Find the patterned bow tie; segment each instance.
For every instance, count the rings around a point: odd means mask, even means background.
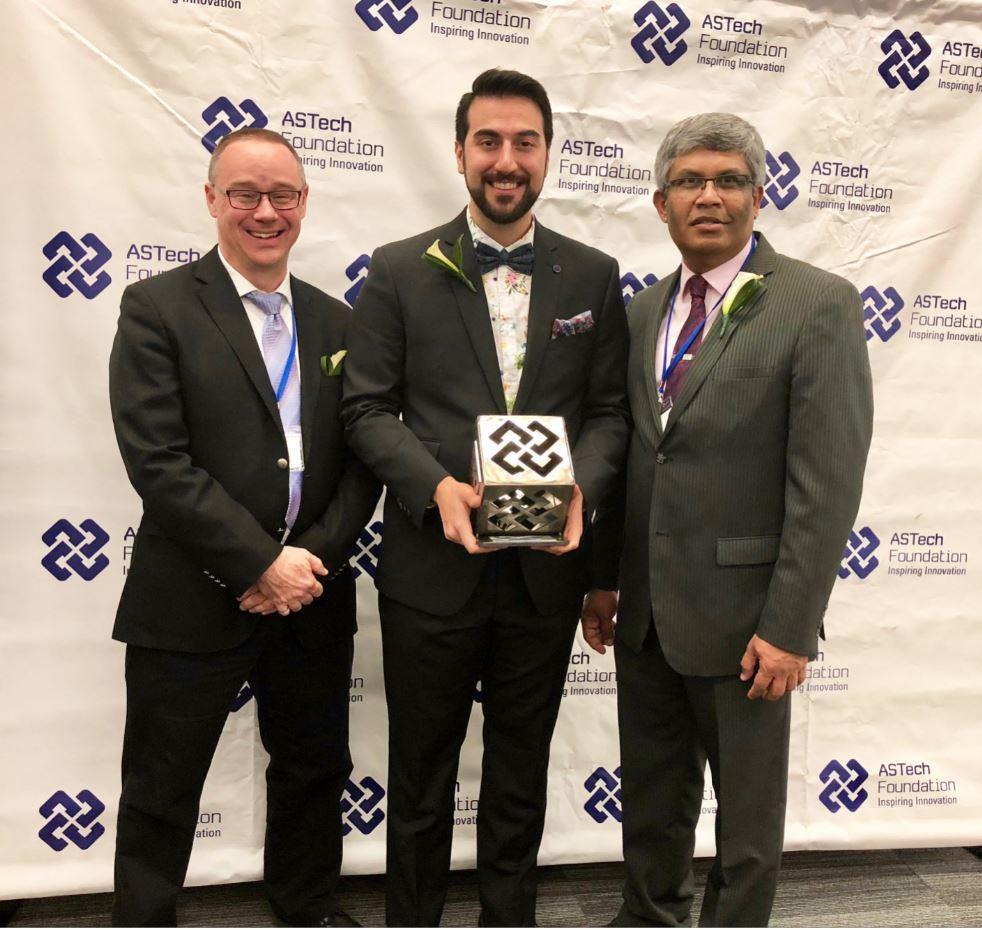
[[[475,252],[479,269],[482,275],[497,268],[502,265],[506,265],[518,273],[531,275],[534,261],[534,248],[532,244],[524,244],[510,251],[504,249],[498,250],[479,240],[475,245]]]

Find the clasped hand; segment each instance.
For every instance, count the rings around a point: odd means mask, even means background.
[[[323,588],[317,577],[329,574],[320,558],[303,548],[284,546],[279,555],[254,584],[238,598],[240,610],[266,615],[276,612],[284,616],[301,609],[323,593]]]
[[[446,539],[462,546],[471,554],[486,553],[494,550],[480,546],[474,534],[471,522],[471,511],[481,505],[481,495],[470,485],[448,476],[437,485],[433,498],[439,510]],[[576,549],[579,544],[583,528],[583,496],[578,486],[574,486],[574,491],[570,504],[562,544],[534,547],[556,555],[561,555]]]

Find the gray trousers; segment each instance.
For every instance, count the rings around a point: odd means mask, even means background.
[[[615,647],[621,756],[624,854],[626,871],[623,906],[613,923],[623,926],[688,926],[694,886],[692,866],[696,825],[703,805],[705,765],[709,762],[718,808],[715,825],[716,855],[709,874],[699,921],[699,926],[767,926],[782,853],[787,786],[790,698],[774,702],[747,699],[748,682],[741,682],[738,676],[702,677],[680,675],[667,664],[653,626],[639,654],[620,644]]]

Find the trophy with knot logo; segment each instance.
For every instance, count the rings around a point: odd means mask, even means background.
[[[486,547],[553,545],[561,544],[575,482],[564,418],[556,416],[512,415],[485,415],[477,417],[473,467],[474,482],[482,496],[481,505],[473,511],[476,538],[479,544]]]

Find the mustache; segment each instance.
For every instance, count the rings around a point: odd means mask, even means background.
[[[483,174],[481,179],[488,183],[492,183],[502,181],[513,181],[517,183],[527,183],[529,179],[528,175],[522,172],[502,173],[494,171],[490,171]]]

